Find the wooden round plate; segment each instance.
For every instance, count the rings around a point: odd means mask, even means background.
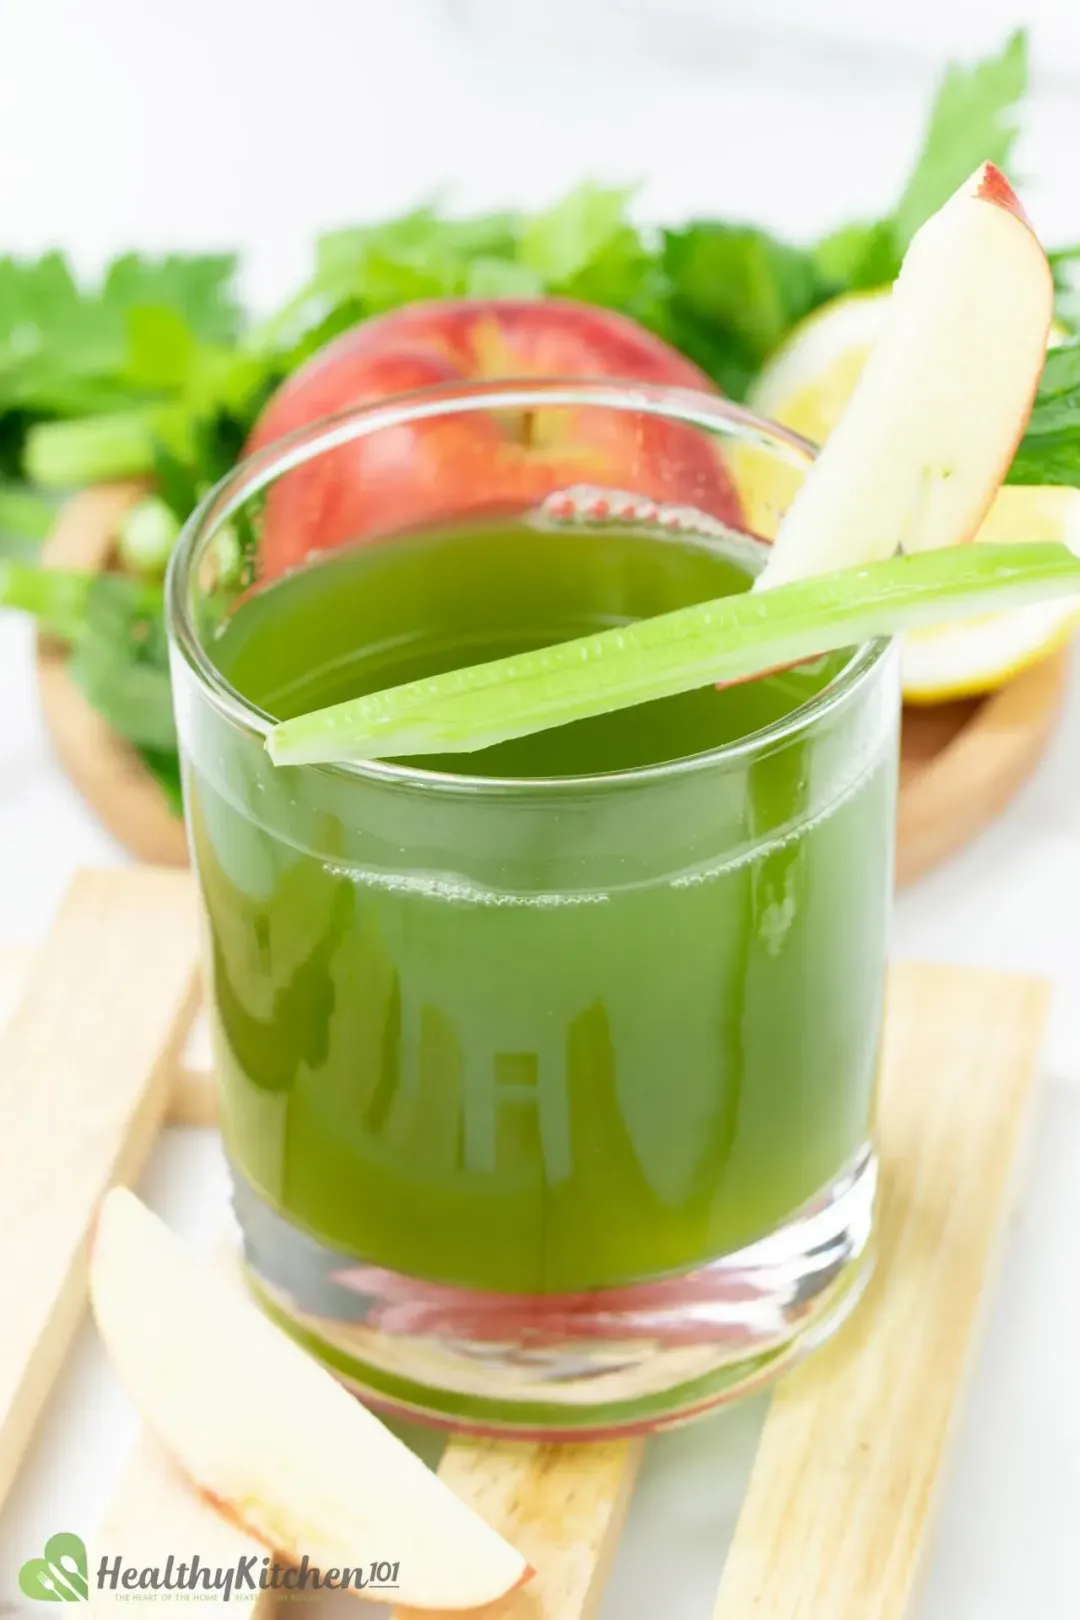
[[[897,882],[909,883],[962,847],[1005,807],[1032,772],[1049,739],[1063,703],[1067,680],[1067,654],[1062,651],[1028,670],[990,697],[904,711],[897,844]],[[63,768],[107,829],[139,860],[178,866],[188,860],[183,828],[135,752],[110,732],[68,678],[64,650],[46,638],[39,638],[38,669],[44,720]],[[142,491],[137,485],[117,484],[84,491],[69,502],[43,554],[52,566],[103,569],[110,564],[118,522]]]
[[[62,767],[107,830],[137,859],[159,865],[184,865],[188,857],[183,824],[173,813],[160,788],[133,748],[117,737],[99,717],[67,675],[65,649],[47,636],[39,636],[37,648],[38,682],[44,722]],[[112,559],[116,532],[123,515],[144,491],[138,484],[102,485],[76,495],[67,503],[43,550],[43,559],[53,567],[105,570]]]

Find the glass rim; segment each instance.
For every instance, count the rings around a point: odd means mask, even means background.
[[[609,379],[552,377],[449,383],[398,394],[324,417],[274,441],[242,460],[205,494],[183,527],[169,562],[165,585],[166,622],[170,644],[216,709],[226,720],[264,739],[277,721],[234,688],[218,667],[195,629],[189,606],[189,584],[204,547],[246,502],[285,474],[320,455],[377,432],[458,413],[582,405],[650,415],[706,431],[721,431],[763,448],[794,465],[808,465],[817,448],[801,435],[720,396],[689,388]],[[821,690],[780,719],[732,741],[677,759],[619,771],[534,777],[474,775],[378,760],[295,767],[390,785],[423,787],[440,793],[541,794],[637,785],[737,765],[815,727],[861,690],[893,644],[886,637],[860,644],[841,670]],[[748,531],[732,531],[753,540]]]

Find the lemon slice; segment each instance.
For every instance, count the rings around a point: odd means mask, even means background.
[[[837,297],[800,323],[759,375],[747,401],[756,413],[790,428],[817,445],[822,445],[839,419],[852,394],[865,361],[881,329],[891,289]],[[770,541],[803,480],[803,471],[783,464],[774,454],[745,444],[725,452],[737,482],[747,524],[752,532]]]
[[[891,289],[844,296],[825,305],[797,327],[757,379],[748,402],[756,412],[795,430],[817,445],[823,443],[842,414],[883,321]],[[902,676],[905,701],[928,704],[989,692],[1062,645],[1080,622],[1076,602],[1050,602],[906,633],[903,643]],[[1080,489],[1006,485],[999,492],[977,536],[979,544],[1061,541],[1076,549],[1080,544]],[[804,476],[766,453],[744,445],[732,460],[748,525],[752,531],[771,539]],[[1051,346],[1061,342],[1066,334],[1056,325],[1051,332]]]
[[[903,695],[908,703],[930,704],[989,692],[1063,645],[1080,623],[1080,609],[1075,601],[1042,602],[1004,612],[910,631],[903,637],[901,662]],[[1061,541],[1075,551],[1080,549],[1080,489],[1061,487],[1005,486],[1000,490],[978,536],[979,543],[1006,544]]]

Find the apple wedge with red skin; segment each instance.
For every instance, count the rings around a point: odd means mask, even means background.
[[[89,1297],[108,1356],[149,1429],[198,1492],[285,1562],[326,1570],[369,1567],[373,1560],[398,1565],[398,1602],[417,1609],[468,1610],[490,1604],[526,1581],[531,1573],[526,1561],[320,1366],[268,1320],[230,1279],[198,1261],[132,1193],[114,1188],[102,1204],[91,1248]]]
[[[1045,359],[1055,293],[1047,257],[1006,177],[987,162],[922,227],[909,246],[882,327],[849,404],[781,523],[758,589],[891,556],[973,540],[1005,476],[1029,417]]]
[[[268,491],[260,547],[261,579],[272,580],[318,551],[460,518],[519,513],[564,487],[585,485],[622,490],[662,503],[692,506],[737,527],[740,501],[718,450],[697,429],[630,411],[548,407],[527,413],[479,411],[378,429],[284,474]],[[624,316],[565,299],[456,300],[418,303],[366,321],[334,339],[294,373],[268,403],[246,446],[250,454],[327,416],[433,386],[511,379],[582,378],[644,382],[716,392],[707,376],[681,354]]]

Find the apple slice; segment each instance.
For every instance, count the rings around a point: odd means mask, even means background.
[[[1002,482],[1029,416],[1045,355],[1053,314],[1054,285],[1046,255],[1005,177],[988,162],[919,231],[909,247],[882,326],[848,406],[779,527],[770,560],[755,584],[757,589],[890,556],[951,545],[973,538]]]
[[[89,1539],[90,1569],[98,1572],[104,1559],[107,1569],[120,1563],[115,1587],[108,1578],[94,1590],[92,1620],[132,1620],[141,1612],[133,1606],[150,1595],[125,1588],[119,1577],[124,1568],[169,1570],[169,1557],[173,1559],[174,1590],[167,1590],[171,1620],[274,1620],[274,1591],[242,1582],[233,1589],[179,1586],[182,1576],[177,1566],[185,1563],[189,1572],[195,1557],[203,1570],[233,1570],[246,1559],[257,1583],[267,1549],[258,1539],[215,1510],[206,1497],[197,1492],[155,1440],[145,1432],[138,1438],[96,1534]]]
[[[204,1267],[132,1193],[114,1188],[102,1205],[91,1251],[90,1294],[97,1325],[111,1360],[145,1422],[187,1477],[217,1508],[286,1561],[322,1571],[371,1568],[373,1561],[397,1565],[397,1601],[418,1609],[461,1610],[488,1604],[520,1585],[532,1573],[523,1558],[466,1505],[352,1396],[209,1265]],[[384,1602],[386,1593],[360,1591]]]

